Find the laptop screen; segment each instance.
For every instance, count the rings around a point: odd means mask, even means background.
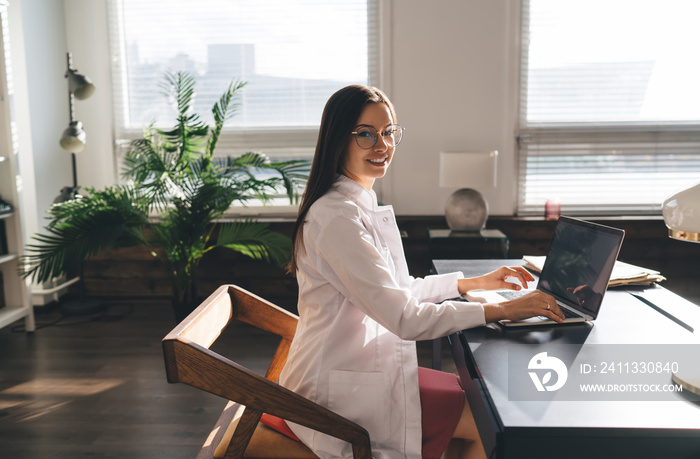
[[[599,309],[617,258],[624,234],[622,230],[561,216],[556,227],[554,236],[541,275],[538,288],[549,292],[567,304],[574,306],[595,318]]]

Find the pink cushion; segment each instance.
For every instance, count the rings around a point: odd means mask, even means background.
[[[465,396],[456,375],[426,368],[419,367],[418,372],[420,399],[422,414],[422,455],[424,459],[440,458],[444,453],[460,419],[464,404]]]
[[[296,436],[283,419],[264,413],[261,418],[260,422],[270,428],[296,441],[301,442],[301,440]]]

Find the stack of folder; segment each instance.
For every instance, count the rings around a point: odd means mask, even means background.
[[[667,280],[660,272],[619,261],[616,261],[608,287],[615,287],[629,285],[649,285],[656,282]],[[522,258],[526,262],[525,267],[540,274],[546,258],[545,256],[529,256],[527,255]]]

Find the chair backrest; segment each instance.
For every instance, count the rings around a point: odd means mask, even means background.
[[[286,360],[298,320],[297,316],[235,285],[222,285],[163,339],[163,349],[168,383],[184,383],[246,406],[227,451],[226,457],[242,457],[262,414],[267,413],[349,442],[356,459],[371,459],[369,434],[364,428],[317,404],[277,384],[277,380]],[[246,323],[281,337],[280,343],[264,378],[209,349],[222,332],[234,320]]]

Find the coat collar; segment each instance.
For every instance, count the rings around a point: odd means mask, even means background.
[[[376,193],[372,190],[368,190],[353,180],[341,174],[337,174],[336,179],[333,185],[333,188],[354,201],[362,207],[370,211],[375,211],[380,210],[380,206],[378,205]]]

